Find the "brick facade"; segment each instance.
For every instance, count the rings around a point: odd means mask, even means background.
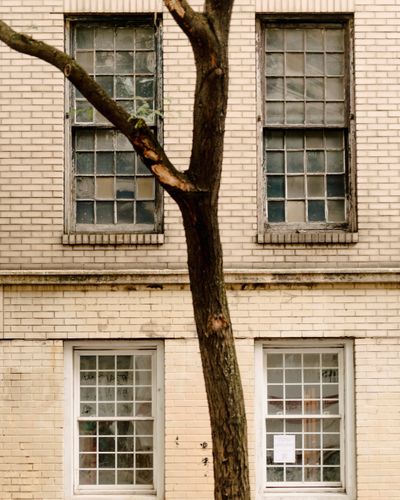
[[[400,219],[399,160],[400,72],[398,63],[400,18],[397,0],[302,0],[296,1],[236,0],[230,38],[230,93],[220,205],[220,220],[230,302],[248,414],[253,499],[258,500],[255,484],[255,396],[254,347],[261,339],[344,338],[354,340],[357,500],[398,500],[400,487],[400,424],[399,420],[400,350]],[[208,414],[185,266],[185,244],[179,211],[167,195],[164,199],[164,231],[162,237],[137,244],[73,241],[64,234],[64,169],[70,153],[64,149],[65,87],[63,76],[46,64],[0,47],[0,500],[71,500],[65,495],[64,430],[64,343],[82,340],[130,341],[155,339],[164,341],[165,375],[165,437],[164,466],[166,500],[212,499],[212,458]],[[341,13],[354,14],[358,242],[347,244],[257,244],[261,166],[258,121],[256,13]],[[159,13],[163,18],[163,42],[164,144],[169,157],[180,168],[185,169],[190,155],[192,104],[195,79],[191,49],[161,2],[94,0],[1,0],[0,17],[16,29],[64,48],[64,15],[103,13]]]

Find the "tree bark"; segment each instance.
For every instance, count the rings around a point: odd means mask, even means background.
[[[247,428],[243,394],[224,282],[222,253],[217,216],[217,208],[210,203],[210,197],[204,197],[189,207],[182,210],[188,253],[188,264],[195,320],[199,343],[208,403],[212,434],[214,479],[214,500],[250,500],[250,493],[247,448]]]

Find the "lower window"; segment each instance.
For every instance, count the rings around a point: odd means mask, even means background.
[[[352,371],[351,344],[346,342],[339,345],[334,345],[321,342],[315,347],[306,341],[301,343],[281,344],[267,343],[260,347],[259,360],[263,374],[263,383],[260,392],[260,438],[258,442],[263,443],[259,456],[263,457],[259,467],[260,499],[275,494],[282,498],[291,498],[291,493],[296,492],[296,498],[337,498],[352,498],[354,478],[353,465],[354,441],[352,398]]]
[[[73,499],[110,498],[110,494],[115,498],[161,498],[161,399],[161,381],[160,344],[125,346],[111,349],[104,344],[95,349],[83,344],[75,346],[69,351],[70,359],[70,373],[67,379],[71,382],[72,398],[70,434],[73,444],[73,453],[67,457],[72,469],[69,485],[69,498]]]

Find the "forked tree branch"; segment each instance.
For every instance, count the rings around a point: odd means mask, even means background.
[[[186,0],[164,0],[164,3],[176,22],[187,36],[192,45],[209,45],[209,41],[212,36],[212,32],[203,13],[195,12]]]
[[[4,22],[0,20],[0,40],[16,51],[44,60],[59,69],[65,76],[98,111],[128,138],[135,150],[140,156],[145,164],[164,188],[168,191],[174,199],[179,198],[179,194],[199,191],[196,185],[190,181],[186,174],[177,170],[169,160],[166,154],[154,135],[143,119],[130,115],[112,99],[94,79],[70,56],[52,46],[15,31]]]

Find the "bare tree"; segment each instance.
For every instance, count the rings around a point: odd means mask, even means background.
[[[189,168],[182,173],[175,168],[143,119],[131,116],[114,102],[96,82],[68,55],[51,46],[14,31],[0,20],[0,39],[14,50],[42,59],[58,68],[98,111],[126,136],[151,172],[178,205],[182,213],[187,245],[188,265],[195,320],[200,347],[212,432],[215,500],[250,500],[247,442],[247,430],[243,394],[224,282],[222,251],[218,223],[218,201],[223,155],[223,144],[228,95],[228,39],[233,0],[205,0],[203,12],[194,11],[186,0],[163,0],[166,6],[191,43],[196,65],[196,82],[194,108],[192,149]]]

